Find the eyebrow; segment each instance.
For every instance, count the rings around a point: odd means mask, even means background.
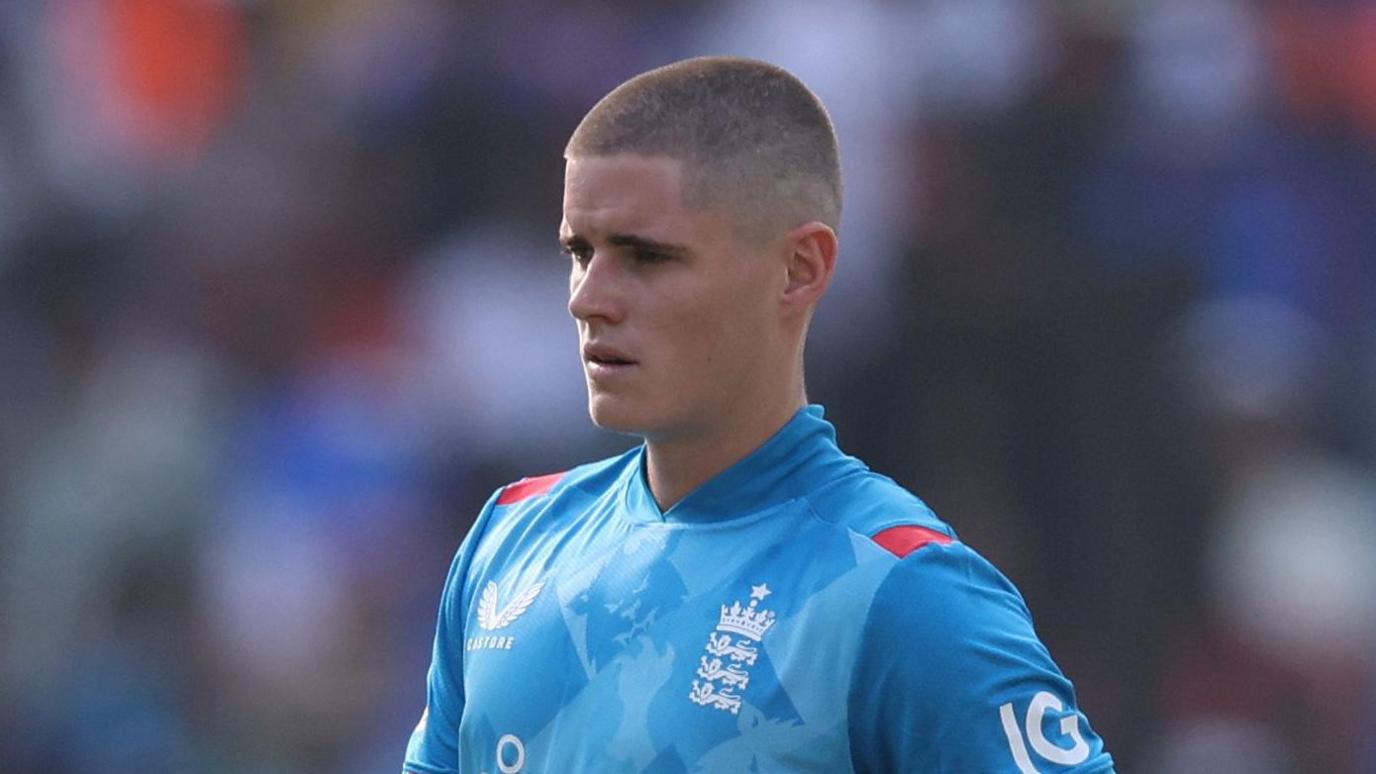
[[[614,233],[607,237],[608,244],[618,247],[626,247],[660,253],[671,256],[679,256],[691,254],[691,250],[686,246],[663,242],[634,234]],[[559,239],[561,245],[567,248],[589,244],[587,240],[579,235],[573,234]]]
[[[610,245],[621,247],[630,247],[635,249],[661,253],[670,256],[687,254],[691,252],[688,247],[659,241],[631,234],[610,234],[607,241]]]

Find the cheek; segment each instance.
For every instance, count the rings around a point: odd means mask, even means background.
[[[695,304],[686,307],[665,320],[664,336],[671,344],[674,369],[678,380],[691,379],[693,375],[715,367],[720,360],[720,349],[723,336],[723,321],[715,312],[715,307],[702,304]]]
[[[720,289],[719,297],[720,303],[716,305],[715,317],[737,348],[751,349],[763,346],[769,341],[777,321],[774,316],[772,302],[776,297],[777,291],[772,277],[764,276],[762,269],[758,268],[751,273],[741,273],[735,281]]]
[[[709,302],[692,304],[681,312],[671,333],[675,337],[685,365],[691,363],[700,376],[719,386],[757,361],[766,336],[768,320],[760,294],[741,282],[713,289]]]

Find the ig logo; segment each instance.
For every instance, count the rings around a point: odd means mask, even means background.
[[[1068,749],[1049,742],[1042,729],[1046,711],[1061,712],[1064,708],[1063,704],[1053,693],[1042,691],[1036,694],[1030,702],[1024,724],[1027,742],[1038,756],[1052,763],[1065,766],[1075,765],[1083,762],[1089,757],[1090,749],[1080,733],[1077,714],[1070,714],[1061,719],[1059,725],[1061,733],[1071,739],[1073,743]],[[1018,727],[1012,702],[1000,705],[1000,715],[1003,729],[1008,740],[1011,752],[1021,774],[1039,774],[1033,765],[1021,731]]]

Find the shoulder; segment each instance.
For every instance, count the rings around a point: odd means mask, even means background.
[[[850,702],[854,734],[868,741],[861,757],[874,757],[861,770],[896,770],[899,761],[918,770],[967,771],[1112,771],[1112,759],[1080,710],[1072,686],[1038,636],[1024,600],[1013,584],[978,552],[953,538],[929,540],[900,558],[897,553],[875,591],[862,630],[860,652],[854,664]],[[928,745],[923,739],[961,740],[957,743]]]
[[[924,501],[889,478],[866,469],[844,476],[817,490],[809,497],[810,505],[819,518],[849,532],[859,547],[857,556],[890,565],[872,600],[871,619],[880,630],[876,637],[886,631],[899,640],[910,635],[906,630],[914,627],[926,636],[942,636],[995,609],[1025,619],[1024,602],[1013,584],[977,552],[962,542],[954,529],[936,515]],[[929,620],[952,621],[952,627],[929,627]]]
[[[1037,635],[1027,606],[1013,583],[942,521],[923,501],[888,478],[865,469],[842,477],[818,490],[809,502],[819,518],[850,531],[858,559],[883,568],[865,613],[851,679],[849,707],[857,770],[1026,771],[1112,771],[1113,762],[1077,705],[1074,690]]]
[[[574,528],[580,522],[575,518],[586,509],[587,504],[613,490],[628,472],[634,472],[637,448],[619,455],[578,466],[564,471],[526,476],[499,487],[491,494],[466,535],[451,569],[450,586],[462,587],[464,578],[474,574],[481,574],[502,561],[532,536]]]
[[[869,634],[879,640],[908,641],[915,637],[935,644],[969,642],[983,635],[1000,639],[1014,633],[1018,636],[1031,636],[1031,618],[1021,594],[1009,579],[974,549],[955,539],[933,538],[904,553],[882,544],[899,558],[876,590],[871,609]],[[895,528],[893,534],[920,528]],[[932,621],[942,621],[942,626],[931,626]]]
[[[889,478],[866,469],[840,478],[815,492],[809,502],[819,517],[851,532],[872,560],[890,564],[872,599],[870,635],[880,640],[909,641],[912,636],[937,639],[967,636],[986,627],[1020,629],[1031,622],[1019,591],[1003,574],[974,549],[962,542],[954,529],[936,515],[924,501]],[[932,620],[944,621],[944,626],[930,627]]]
[[[588,463],[563,471],[524,477],[499,487],[492,495],[489,504],[493,509],[513,510],[546,504],[563,499],[581,499],[589,496],[596,497],[616,486],[629,471],[633,470],[639,451],[638,447],[615,456]]]
[[[632,449],[622,454],[582,465],[564,471],[526,476],[498,487],[489,497],[468,532],[460,549],[460,556],[487,552],[495,541],[500,542],[521,531],[534,520],[551,526],[565,521],[560,515],[577,512],[590,501],[613,489],[634,467],[638,449]]]
[[[866,469],[861,469],[841,477],[814,491],[808,498],[810,506],[819,518],[865,538],[877,547],[901,560],[928,544],[949,545],[958,541],[955,530],[939,518],[926,503],[888,477]]]

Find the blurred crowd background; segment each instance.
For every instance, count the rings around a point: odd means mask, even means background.
[[[590,426],[566,298],[566,263],[557,246],[564,141],[586,108],[625,77],[681,57],[715,52],[757,56],[793,69],[825,99],[840,133],[847,188],[839,277],[818,318],[809,357],[810,398],[827,406],[845,448],[918,493],[1021,586],[1044,639],[1077,686],[1080,702],[1126,772],[1376,772],[1376,4],[1367,0],[611,0],[468,2],[457,0],[54,0],[0,3],[0,772],[354,773],[396,771],[421,708],[438,596],[450,558],[487,494],[512,478],[559,470],[632,444]]]

